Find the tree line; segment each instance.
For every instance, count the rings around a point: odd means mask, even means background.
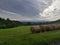
[[[8,28],[16,27],[21,25],[21,22],[13,20],[8,19],[10,18],[5,19],[0,17],[0,29],[3,28],[3,29]]]
[[[9,18],[5,19],[0,17],[0,29],[11,28],[19,26],[20,26],[24,25],[22,26],[30,25],[28,26],[33,25],[38,25],[51,24],[55,24],[53,23],[57,24],[55,23],[60,23],[60,19],[55,21],[52,21],[48,22],[50,21],[46,22],[24,22],[20,21],[10,20]]]

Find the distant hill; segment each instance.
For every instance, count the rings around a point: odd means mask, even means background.
[[[36,25],[49,24],[53,24],[60,23],[60,19],[55,21],[20,21],[10,20],[9,18],[5,19],[0,17],[0,29],[3,28],[3,29],[7,28],[18,27],[16,26],[28,25]]]
[[[37,25],[48,24],[53,24],[60,23],[60,18],[59,20],[51,21],[19,21],[22,22],[23,25]]]
[[[58,20],[54,21],[60,23],[60,19]]]
[[[58,19],[58,20],[50,22],[53,23],[60,23],[60,19]]]

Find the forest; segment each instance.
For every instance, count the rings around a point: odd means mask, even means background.
[[[8,28],[16,27],[21,25],[21,22],[13,20],[8,19],[10,18],[5,19],[0,17],[0,29],[3,28],[3,29]]]

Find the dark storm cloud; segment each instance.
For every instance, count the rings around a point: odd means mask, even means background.
[[[32,16],[37,15],[39,12],[40,11],[33,7],[33,5],[31,3],[31,2],[24,0],[16,1],[18,0],[0,0],[0,8],[4,10],[6,10],[11,12],[18,13],[24,16],[30,16],[28,17]]]
[[[0,0],[0,9],[6,10],[11,12],[21,14],[23,16],[32,17],[36,17],[34,16],[39,15],[39,13],[43,11],[47,6],[48,5],[52,4],[50,2],[52,1],[48,1],[46,0],[47,2],[43,3],[45,2],[41,2],[45,0],[42,0],[39,2],[39,0]],[[49,2],[49,4],[45,4],[45,3]]]

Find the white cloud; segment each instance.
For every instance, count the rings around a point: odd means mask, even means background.
[[[44,10],[42,14],[40,12],[41,16],[45,17],[45,19],[51,20],[55,20],[60,19],[60,0],[54,0],[53,2],[49,7]]]

